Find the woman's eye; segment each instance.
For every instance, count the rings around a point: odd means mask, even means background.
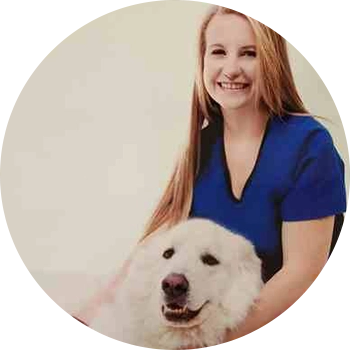
[[[258,56],[257,55],[256,51],[252,50],[246,50],[248,51],[243,51],[241,54],[241,56],[254,57]],[[211,55],[226,55],[226,51],[222,49],[215,49],[211,51]]]
[[[173,248],[168,248],[170,249],[165,250],[163,254],[163,258],[168,259],[169,259],[173,256],[175,252]]]
[[[244,51],[242,55],[245,56],[252,57],[256,57],[256,51],[250,50],[248,51]]]
[[[222,49],[216,49],[211,52],[213,56],[214,55],[224,55],[225,53],[226,52]]]

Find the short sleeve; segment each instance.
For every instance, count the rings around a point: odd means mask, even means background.
[[[283,221],[292,221],[309,220],[334,215],[345,212],[346,208],[346,194],[344,178],[344,164],[339,155],[334,145],[331,137],[326,129],[319,129],[313,131],[306,139],[297,162],[293,176],[293,183],[282,200],[281,207],[281,216]]]

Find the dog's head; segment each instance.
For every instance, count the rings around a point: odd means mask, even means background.
[[[261,278],[261,264],[255,253],[253,246],[247,240],[240,236],[232,233],[208,220],[200,219],[192,219],[178,225],[166,232],[159,233],[147,240],[135,257],[135,262],[131,265],[128,292],[135,294],[132,298],[137,302],[143,301],[144,305],[137,306],[145,308],[150,312],[149,317],[158,317],[163,324],[172,327],[193,327],[203,323],[209,318],[216,320],[227,320],[227,327],[233,327],[241,321],[258,295],[262,285]]]

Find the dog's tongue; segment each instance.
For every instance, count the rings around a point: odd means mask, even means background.
[[[188,301],[186,296],[184,295],[183,295],[176,297],[172,298],[168,298],[165,300],[166,302],[167,307],[170,309],[177,309],[182,308],[186,306]]]

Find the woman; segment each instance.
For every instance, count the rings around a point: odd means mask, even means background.
[[[178,163],[168,186],[150,221],[143,238],[163,227],[171,226],[190,217],[205,217],[243,235],[252,241],[263,262],[263,272],[266,283],[255,308],[237,331],[227,334],[227,341],[240,337],[261,327],[282,313],[298,299],[312,283],[325,265],[330,249],[335,217],[346,210],[343,163],[333,145],[330,135],[322,125],[309,115],[298,94],[293,80],[284,39],[266,26],[240,13],[225,8],[214,6],[204,20],[200,31],[198,72],[193,92],[190,135],[188,146]],[[117,278],[109,291],[116,287],[121,278]],[[95,305],[100,304],[101,300],[95,300]]]

